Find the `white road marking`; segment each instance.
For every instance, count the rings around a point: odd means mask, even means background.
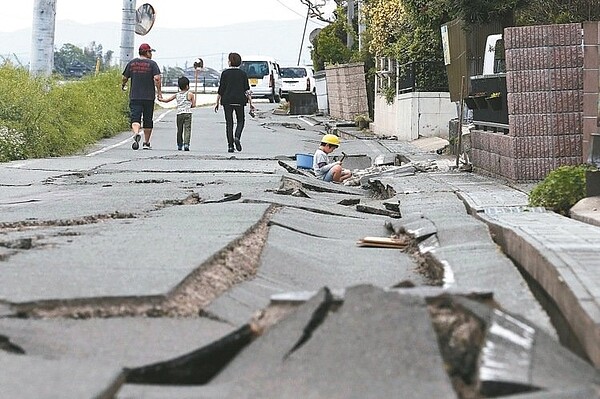
[[[85,155],[88,157],[91,157],[105,152],[118,147],[124,144],[132,142],[131,141],[131,137],[115,144],[113,144],[109,146],[101,148],[101,149]],[[155,117],[154,123],[159,122],[168,114],[173,111],[172,109],[166,111],[160,115],[156,118]]]

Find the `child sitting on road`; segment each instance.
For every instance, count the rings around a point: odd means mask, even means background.
[[[330,162],[328,155],[340,146],[340,140],[336,135],[330,134],[325,134],[321,140],[319,148],[315,151],[313,159],[313,169],[316,177],[327,182],[334,182],[339,183],[344,181],[351,177],[352,173],[348,170],[342,168],[342,161]]]
[[[189,79],[183,76],[178,79],[178,83],[179,91],[171,97],[159,99],[159,101],[165,102],[169,102],[176,99],[177,103],[177,117],[176,121],[177,129],[177,146],[178,150],[182,150],[189,151],[189,148],[191,136],[191,127],[192,117],[191,108],[196,107],[196,99],[194,93],[189,91]]]

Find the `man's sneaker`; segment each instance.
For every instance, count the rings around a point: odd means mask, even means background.
[[[180,152],[181,151],[183,147],[180,145],[179,144],[177,148]]]
[[[184,145],[184,151],[190,151],[189,146],[190,145]]]
[[[242,147],[240,141],[240,139],[236,138],[234,141],[236,150],[238,151],[242,151]]]
[[[132,144],[132,149],[134,150],[138,150],[139,148],[139,143],[141,139],[141,134],[138,133],[133,136],[134,141]]]
[[[144,142],[143,145],[143,149],[146,150],[150,150],[151,148],[149,141],[148,143]]]
[[[233,147],[229,147],[228,150],[229,153],[233,153],[234,152],[234,148]]]

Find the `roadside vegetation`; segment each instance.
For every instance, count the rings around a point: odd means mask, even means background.
[[[0,162],[31,158],[63,156],[78,153],[86,147],[100,139],[109,137],[128,129],[128,109],[127,94],[119,89],[120,73],[116,68],[101,73],[96,76],[89,76],[77,81],[62,83],[56,78],[32,77],[26,69],[6,63],[0,66],[0,141]]]
[[[591,166],[587,165],[581,165],[577,166],[562,166],[550,172],[546,178],[532,189],[529,195],[529,204],[532,206],[544,207],[566,216],[569,216],[569,210],[578,202],[586,196],[586,170],[591,170]]]

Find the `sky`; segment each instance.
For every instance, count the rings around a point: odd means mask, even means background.
[[[236,32],[218,27],[240,23],[262,21],[290,21],[289,25],[283,24],[279,31],[270,31],[268,24],[260,28],[265,32],[257,32],[253,35],[240,31],[237,43],[250,44],[259,36],[273,38],[267,51],[273,52],[272,48],[283,48],[281,55],[288,63],[296,59],[307,10],[300,0],[137,0],[137,7],[149,2],[156,10],[156,20],[150,33],[145,36],[136,35],[134,47],[143,42],[148,42],[158,50],[155,57],[161,64],[181,66],[193,54],[210,55],[209,63],[223,68],[223,49],[240,49],[241,53],[248,49],[231,43]],[[103,45],[104,49],[116,51],[114,60],[118,61],[120,44],[120,30],[102,31],[102,28],[83,28],[82,32],[67,28],[70,21],[80,24],[112,23],[121,25],[123,0],[56,0],[55,50],[67,42],[83,48],[92,40]],[[0,63],[4,59],[18,59],[20,63],[27,64],[30,56],[31,34],[34,0],[0,0],[4,3],[0,17]],[[211,28],[211,32],[200,40],[196,37],[188,41],[176,39],[173,35],[173,29],[191,29]],[[325,23],[317,20],[310,20],[306,29],[306,38],[312,30],[325,27]],[[335,8],[334,0],[313,0],[324,4],[324,11],[330,15]],[[303,44],[302,59],[304,63],[310,62],[309,44],[307,39]],[[279,45],[285,38],[289,44],[288,48],[283,44]],[[255,47],[260,47],[265,42],[259,42]],[[226,39],[230,41],[215,43]],[[285,26],[294,28],[285,30]],[[180,51],[174,53],[174,47]]]
[[[187,28],[221,26],[244,22],[267,20],[294,20],[306,18],[306,7],[298,0],[137,0],[137,8],[145,3],[149,3],[155,8],[157,17],[155,25],[167,28]],[[56,21],[71,20],[85,24],[101,22],[121,22],[123,0],[57,0]],[[34,0],[3,0],[3,7],[0,16],[0,32],[9,32],[31,27]],[[335,7],[334,0],[318,0],[326,4],[326,8],[329,12]]]

